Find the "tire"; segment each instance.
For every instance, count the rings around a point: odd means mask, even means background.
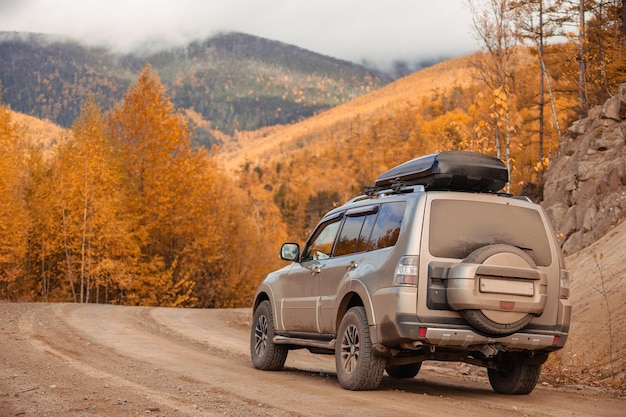
[[[265,300],[259,304],[254,313],[250,339],[250,348],[252,361],[256,369],[271,371],[277,371],[282,369],[287,358],[288,350],[286,346],[273,344],[273,340],[275,331],[271,306],[269,301]]]
[[[535,315],[527,314],[517,321],[510,323],[499,323],[494,321],[487,317],[483,311],[476,309],[471,309],[467,310],[461,310],[460,313],[463,317],[474,329],[483,334],[497,336],[504,336],[512,334],[524,328],[532,319]],[[480,248],[471,253],[468,257],[463,260],[464,263],[472,263],[481,264],[487,261],[492,257],[499,254],[507,253],[511,253],[519,257],[528,264],[529,268],[536,268],[536,264],[532,258],[526,253],[520,249],[514,246],[506,244],[492,244]]]
[[[419,372],[421,368],[422,362],[413,363],[402,365],[388,366],[386,369],[387,374],[393,378],[410,379],[415,377]]]
[[[505,368],[497,369],[488,369],[488,375],[489,381],[493,389],[496,393],[514,395],[526,395],[533,391],[538,381],[541,371],[541,365],[531,364],[522,364],[513,362]]]
[[[339,327],[337,343],[335,349],[335,358],[338,381],[342,387],[351,391],[376,389],[381,382],[386,365],[386,358],[376,355],[372,347],[366,313],[364,308],[359,306],[349,309],[344,316]]]

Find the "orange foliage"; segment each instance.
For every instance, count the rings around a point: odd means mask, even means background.
[[[393,166],[421,155],[448,149],[464,149],[495,154],[495,132],[505,127],[494,114],[509,106],[512,143],[511,189],[517,194],[524,184],[537,182],[537,119],[530,116],[536,113],[536,98],[537,68],[529,49],[521,49],[513,55],[516,76],[506,101],[501,100],[502,95],[488,89],[475,77],[474,66],[476,56],[464,57],[444,62],[406,77],[378,90],[294,125],[272,127],[253,132],[240,132],[220,149],[218,155],[223,166],[240,177],[240,185],[264,201],[277,203],[293,237],[304,239],[311,226],[303,214],[321,192],[337,193],[341,203],[362,191],[364,186],[372,184],[377,175]],[[572,119],[573,94],[562,94],[556,103],[561,127]],[[551,122],[546,133],[544,154],[549,157],[558,148],[558,134]],[[567,79],[552,80],[562,90],[572,89]],[[566,54],[568,50],[555,48],[553,55]],[[254,173],[263,172],[261,177]]]
[[[28,163],[24,145],[20,138],[20,128],[12,122],[10,113],[7,107],[0,105],[0,152],[1,156],[0,163],[0,290],[3,290],[6,298],[15,299],[20,277],[23,276],[25,256],[27,252],[28,239],[27,241],[30,220],[28,216],[25,198],[26,179],[23,174],[24,170]]]
[[[147,65],[136,84],[130,88],[124,100],[110,114],[107,123],[100,107],[90,99],[84,104],[72,130],[44,153],[43,148],[33,142],[26,146],[19,139],[28,137],[10,119],[8,109],[0,107],[0,146],[7,156],[0,162],[0,172],[5,180],[0,182],[0,216],[5,226],[0,229],[0,281],[8,299],[115,303],[122,304],[205,307],[240,307],[249,303],[258,284],[269,270],[276,268],[275,247],[266,243],[269,238],[284,239],[285,233],[278,211],[270,204],[255,199],[236,186],[205,151],[191,147],[187,119],[175,111],[156,74]]]

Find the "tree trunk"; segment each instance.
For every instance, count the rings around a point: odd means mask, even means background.
[[[588,114],[588,107],[586,85],[586,55],[585,40],[586,36],[585,21],[585,0],[580,0],[579,7],[579,14],[580,18],[579,27],[579,55],[578,59],[579,63],[579,77],[578,81],[579,97],[579,119],[584,119]]]
[[[541,184],[543,171],[542,167],[544,140],[544,108],[545,104],[544,77],[545,75],[543,63],[543,44],[544,40],[543,27],[543,1],[540,1],[539,6],[539,29],[538,52],[540,63],[540,74],[539,97],[539,117],[538,162],[539,162],[537,174],[537,182]]]

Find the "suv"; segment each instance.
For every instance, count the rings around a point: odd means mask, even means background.
[[[382,174],[367,192],[325,215],[302,248],[297,243],[283,243],[280,256],[292,264],[268,275],[258,288],[254,301],[250,343],[252,362],[260,370],[281,370],[290,349],[307,348],[311,353],[334,354],[339,384],[350,390],[377,389],[385,371],[392,378],[413,378],[425,360],[458,361],[486,367],[489,381],[495,392],[507,394],[529,394],[534,388],[549,353],[562,348],[567,338],[570,323],[569,280],[560,249],[544,211],[525,197],[516,197],[498,192],[508,180],[508,172],[499,159],[476,152],[447,151],[411,160]]]

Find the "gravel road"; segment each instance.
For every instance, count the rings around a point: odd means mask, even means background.
[[[504,396],[493,393],[483,370],[462,364],[425,363],[417,377],[407,381],[385,377],[378,391],[354,392],[343,390],[336,380],[333,356],[312,355],[305,350],[290,351],[284,372],[263,372],[254,369],[249,358],[249,330],[251,313],[249,309],[215,310],[136,307],[84,304],[24,304],[0,303],[0,417],[23,416],[77,417],[114,416],[419,416],[439,417],[455,415],[471,417],[536,416],[624,416],[626,401],[606,397],[588,388],[557,389],[541,384],[529,396]]]

